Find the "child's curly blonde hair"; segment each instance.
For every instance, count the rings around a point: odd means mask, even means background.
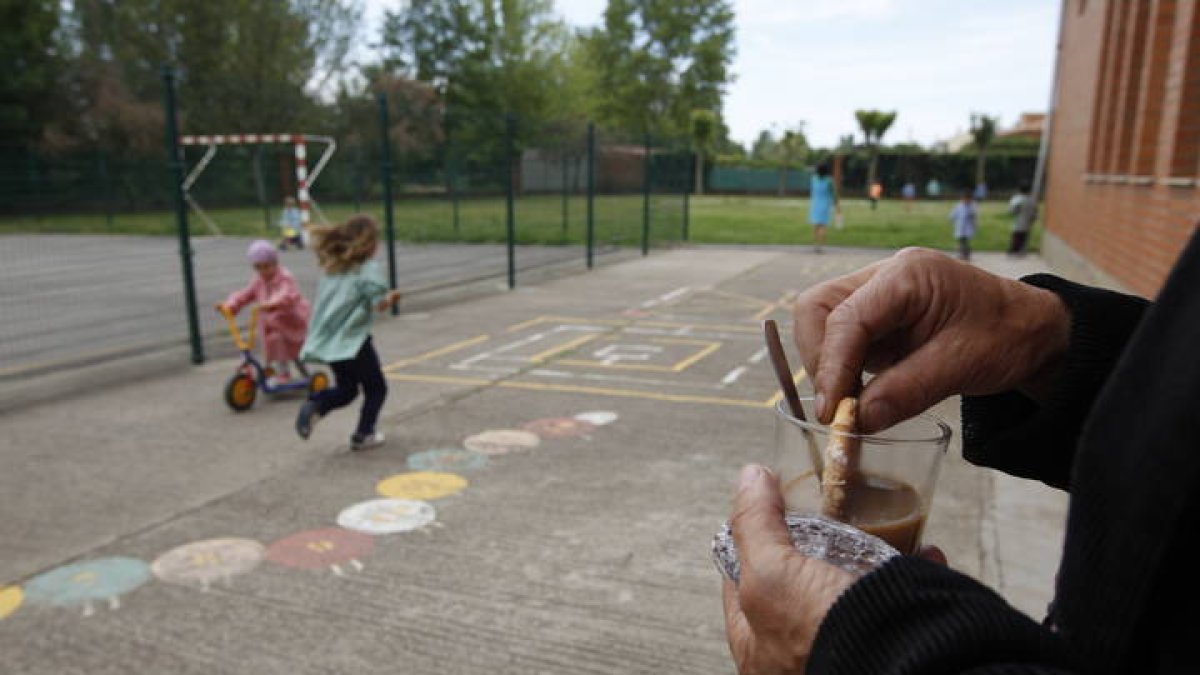
[[[339,225],[328,227],[314,228],[315,248],[321,268],[328,274],[336,274],[345,272],[371,258],[376,248],[379,228],[372,217],[358,213]]]

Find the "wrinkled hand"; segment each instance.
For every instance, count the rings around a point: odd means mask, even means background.
[[[854,575],[822,560],[803,556],[793,547],[784,519],[784,505],[777,478],[760,466],[746,466],[740,475],[731,524],[740,564],[740,584],[724,579],[723,595],[727,636],[735,663],[742,675],[803,673],[818,627],[838,596],[857,579]]]
[[[914,415],[954,394],[982,395],[1019,388],[1036,397],[1043,390],[1067,345],[1071,325],[1067,309],[1055,294],[1017,281],[998,277],[934,251],[908,248],[854,273],[820,284],[799,295],[794,306],[795,341],[817,394],[817,415],[822,422],[829,422],[836,402],[854,391],[864,370],[876,373],[860,394],[860,429],[870,434]]]

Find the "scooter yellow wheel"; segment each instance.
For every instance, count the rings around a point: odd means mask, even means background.
[[[228,382],[225,389],[225,401],[235,412],[244,412],[253,406],[257,392],[257,384],[253,378],[243,373],[239,373],[231,378]]]
[[[320,372],[313,374],[310,380],[308,389],[309,393],[314,393],[325,389],[329,387],[329,378],[327,374]]]

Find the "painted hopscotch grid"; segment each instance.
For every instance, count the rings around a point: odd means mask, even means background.
[[[548,315],[511,325],[497,334],[478,334],[390,364],[384,368],[388,378],[397,381],[498,387],[528,390],[755,408],[772,407],[782,396],[767,365],[760,327],[748,323],[716,324],[698,322],[628,319],[601,319]],[[758,301],[753,317],[778,308],[778,304]],[[804,378],[802,370],[796,377],[797,384]]]

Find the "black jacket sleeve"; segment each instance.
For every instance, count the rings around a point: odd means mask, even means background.
[[[1079,672],[1059,637],[1012,607],[990,589],[968,577],[940,565],[913,557],[896,557],[856,583],[837,600],[823,622],[814,643],[807,671],[811,675],[899,675],[939,673],[994,675],[1021,673],[1055,675]]]
[[[1016,476],[1040,480],[1052,486],[1067,489],[1079,435],[1098,393],[1114,367],[1149,303],[1141,298],[1073,283],[1048,274],[1037,274],[1022,278],[1023,282],[1055,292],[1071,312],[1071,335],[1067,352],[1050,398],[1041,406],[1017,391],[985,396],[963,396],[962,401],[963,456],[972,463],[997,469]]]

